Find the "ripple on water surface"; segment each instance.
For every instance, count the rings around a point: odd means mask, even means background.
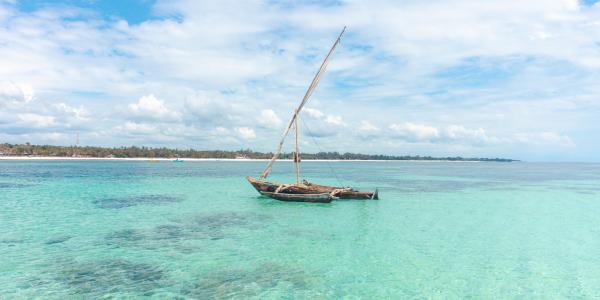
[[[49,239],[45,242],[45,244],[50,245],[55,244],[59,244],[64,242],[72,238],[72,236],[65,235],[63,236],[56,236]]]
[[[25,188],[33,185],[29,184],[11,183],[4,182],[0,182],[0,189],[16,189]]]
[[[18,238],[6,237],[4,238],[0,238],[0,246],[3,245],[10,246],[14,246],[17,244],[23,243],[24,241],[25,240]]]

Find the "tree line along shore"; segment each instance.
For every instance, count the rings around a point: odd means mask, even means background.
[[[41,145],[23,144],[6,144],[0,144],[0,156],[37,156],[60,157],[82,157],[105,158],[175,158],[179,157],[186,158],[225,159],[247,158],[248,159],[270,159],[274,154],[270,152],[257,152],[249,149],[234,151],[210,150],[178,149],[130,146],[128,147],[114,147],[68,146]],[[301,157],[305,160],[404,160],[443,161],[482,161],[505,162],[512,162],[517,160],[502,158],[466,158],[458,156],[456,157],[440,157],[405,155],[398,156],[392,155],[328,152],[319,152],[317,153],[302,153]],[[280,158],[294,158],[293,153],[282,153]]]

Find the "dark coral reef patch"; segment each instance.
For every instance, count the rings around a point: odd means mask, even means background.
[[[153,195],[142,195],[123,197],[116,197],[97,199],[92,202],[99,208],[108,209],[116,209],[123,208],[140,205],[159,205],[178,202],[184,201],[182,197],[170,195]]]
[[[199,299],[216,299],[256,297],[266,290],[272,289],[281,284],[296,290],[309,288],[311,277],[301,270],[287,267],[272,263],[265,263],[256,267],[247,269],[243,268],[229,268],[213,271],[206,273],[195,283],[181,290],[186,296]]]

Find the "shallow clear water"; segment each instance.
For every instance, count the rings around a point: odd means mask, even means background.
[[[264,162],[208,162],[160,163],[111,161],[0,161],[0,298],[37,298],[50,299],[112,297],[189,298],[193,299],[230,298],[419,298],[439,299],[480,298],[599,298],[600,292],[600,164],[350,162],[308,162],[303,164],[304,178],[320,183],[350,185],[370,189],[379,187],[381,200],[377,201],[339,201],[328,204],[286,203],[260,197],[244,179],[244,175],[257,175],[264,166]],[[279,163],[273,172],[272,179],[292,180],[290,163]]]

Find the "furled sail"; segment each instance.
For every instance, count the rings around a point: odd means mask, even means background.
[[[345,31],[346,27],[344,27],[325,58],[316,74],[311,83],[302,100],[300,104],[295,111],[288,125],[284,131],[283,135],[281,139],[273,156],[262,173],[260,177],[262,179],[266,178],[269,174],[272,168],[274,161],[277,160],[281,152],[282,147],[287,136],[290,130],[295,123],[296,119],[304,106],[308,101],[319,81],[327,66],[330,57],[336,47],[339,43],[343,34]]]

